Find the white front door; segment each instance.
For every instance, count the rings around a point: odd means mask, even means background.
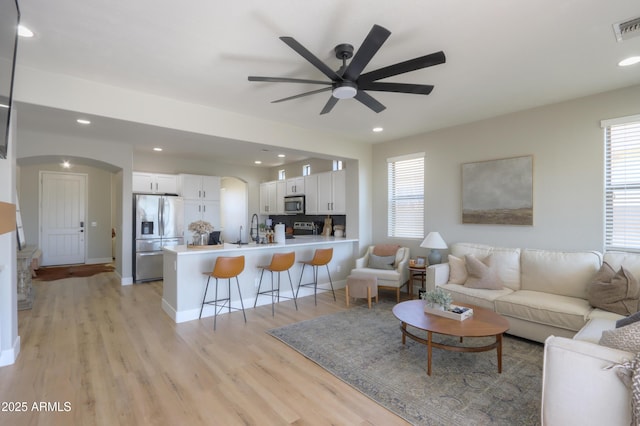
[[[86,184],[87,176],[82,174],[43,172],[41,174],[40,212],[41,234],[40,238],[43,261],[43,266],[52,265],[85,263],[85,222],[86,200]]]

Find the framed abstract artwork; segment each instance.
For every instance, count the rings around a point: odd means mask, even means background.
[[[462,224],[471,224],[533,225],[533,156],[528,156],[468,163],[462,164]]]

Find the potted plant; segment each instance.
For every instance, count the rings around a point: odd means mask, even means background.
[[[426,300],[428,305],[433,308],[441,308],[442,310],[449,311],[452,301],[452,295],[440,287],[437,287],[433,290],[429,290],[421,294],[422,299]]]

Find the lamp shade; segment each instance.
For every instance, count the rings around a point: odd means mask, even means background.
[[[440,232],[430,232],[422,242],[419,246],[425,248],[438,249],[447,249],[448,247],[447,245],[439,233]]]

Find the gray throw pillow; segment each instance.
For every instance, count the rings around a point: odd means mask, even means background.
[[[479,289],[483,289],[498,290],[503,288],[502,284],[497,275],[491,267],[491,260],[492,254],[481,260],[472,255],[465,255],[465,262],[468,274],[468,277],[464,284],[465,287]]]
[[[625,327],[623,326],[629,325],[635,322],[640,321],[640,311],[637,312],[629,316],[616,321],[616,328]]]
[[[378,269],[393,270],[394,268],[395,256],[379,256],[372,254],[369,255],[368,266],[369,268]]]

